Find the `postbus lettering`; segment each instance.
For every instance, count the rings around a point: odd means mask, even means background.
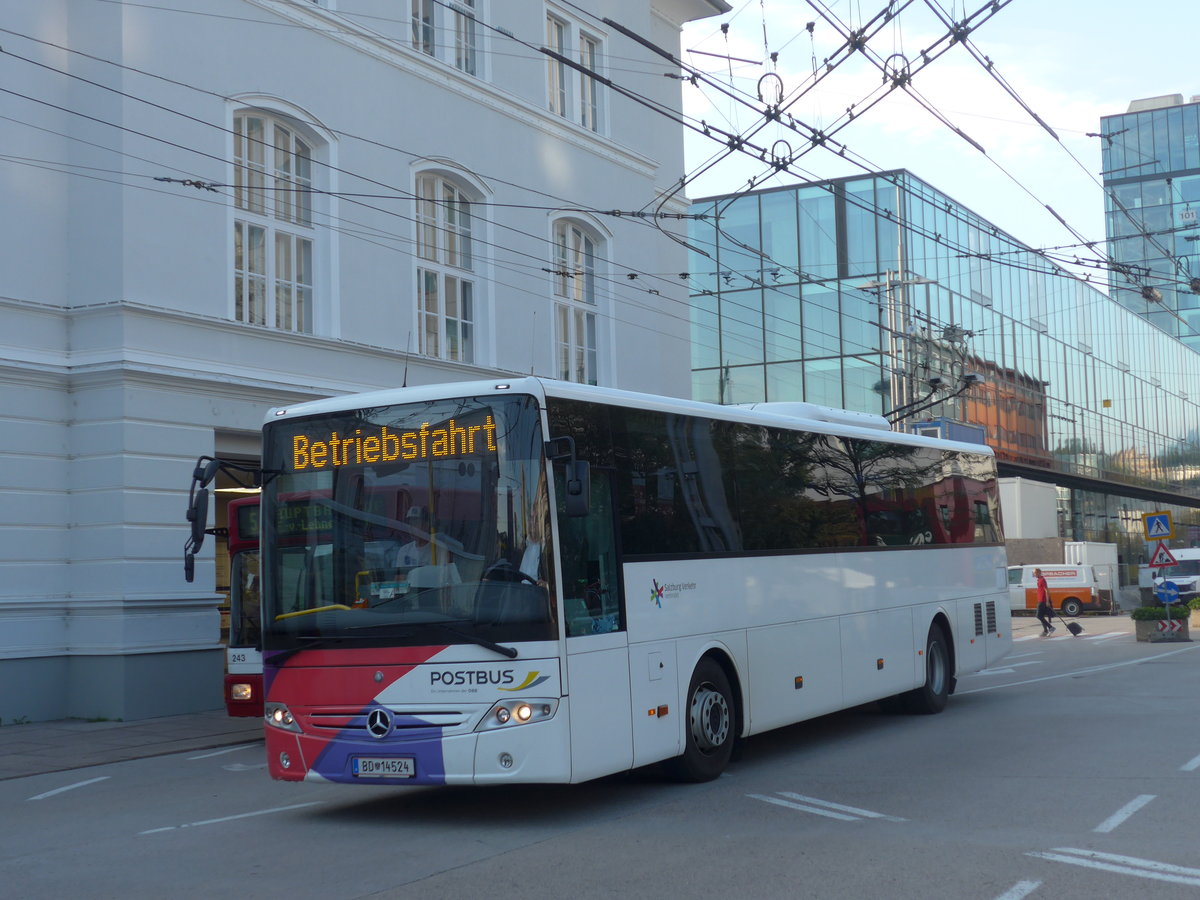
[[[430,672],[430,685],[440,684],[457,686],[494,684],[492,685],[511,684],[515,679],[514,670],[507,669],[498,671],[478,670],[434,670]]]
[[[327,438],[300,434],[293,436],[292,467],[294,471],[311,470],[386,462],[452,458],[497,452],[496,423],[490,414],[482,424],[461,425],[451,418],[444,426],[434,427],[430,422],[422,423],[419,429],[398,432],[385,426],[376,431],[355,430],[352,435],[331,431]]]

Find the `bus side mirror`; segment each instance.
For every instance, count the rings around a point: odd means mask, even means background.
[[[203,543],[206,529],[209,497],[209,492],[207,488],[201,488],[196,491],[191,504],[187,511],[186,517],[191,526],[191,534],[189,551],[193,554],[200,549]]]
[[[193,480],[201,487],[206,487],[212,480],[215,476],[221,465],[221,460],[214,458],[209,458],[208,462],[203,466],[197,465],[193,474]]]
[[[590,464],[585,461],[572,459],[566,466],[566,489],[565,504],[567,515],[571,517],[586,517],[590,511]]]

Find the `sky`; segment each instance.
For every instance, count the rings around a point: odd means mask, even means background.
[[[904,168],[1025,243],[1036,248],[1062,247],[1079,241],[1044,208],[1047,204],[1088,240],[1104,239],[1100,139],[1086,135],[1100,130],[1100,117],[1126,112],[1131,100],[1180,93],[1186,102],[1200,93],[1195,41],[1200,31],[1200,0],[1013,0],[973,30],[969,40],[1021,99],[1058,135],[1058,142],[1030,117],[962,46],[955,46],[914,74],[912,85],[929,104],[986,150],[982,153],[897,89],[833,136],[874,170]],[[687,25],[682,36],[683,59],[725,85],[755,96],[761,76],[774,70],[782,81],[785,96],[812,79],[814,54],[819,67],[841,45],[842,37],[811,3],[858,29],[885,5],[882,0],[732,0],[733,12]],[[834,125],[850,104],[860,105],[883,81],[878,67],[858,52],[813,87],[788,112],[818,129]],[[945,32],[926,0],[915,0],[868,43],[882,58],[901,52],[915,68],[921,53]],[[730,131],[743,133],[763,119],[755,111],[730,100],[713,87],[683,84],[684,113]],[[734,192],[768,171],[762,162],[737,153],[719,161],[687,186],[691,199]],[[796,162],[805,174],[780,174],[755,186],[762,187],[862,173],[863,169],[818,148]],[[724,149],[715,142],[688,130],[685,146],[688,173],[696,172]],[[985,0],[939,0],[951,19],[963,20],[985,5]],[[753,139],[763,147],[787,137],[796,149],[804,144],[798,136],[772,124]],[[763,64],[725,60],[704,53],[733,56]],[[779,53],[773,69],[768,52]],[[811,36],[804,26],[815,21]]]

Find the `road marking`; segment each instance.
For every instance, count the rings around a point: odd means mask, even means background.
[[[1160,660],[1170,656],[1200,648],[1200,643],[1193,643],[1184,647],[1139,659],[1104,665],[1087,667],[1062,673],[999,685],[992,685],[964,690],[954,692],[957,696],[1032,684],[1053,680],[1100,672]]]
[[[1101,833],[1107,833],[1114,830],[1131,816],[1154,799],[1157,795],[1147,795],[1143,794],[1135,798],[1099,825],[1093,831]]]
[[[755,794],[747,794],[748,797],[768,803],[832,818],[844,821],[859,821],[858,817],[845,815],[792,802],[771,796]]]
[[[896,822],[902,822],[908,820],[872,811],[835,803],[789,792],[779,792],[779,797],[755,794],[748,794],[747,796],[764,802],[845,821],[858,821],[862,819],[877,819]]]
[[[111,776],[102,776],[94,778],[62,787],[28,798],[28,800],[41,800],[59,794],[108,779]]]
[[[268,764],[265,760],[261,762],[253,764],[237,763],[222,766],[223,770],[235,772],[260,770],[266,768]]]
[[[1040,641],[1044,639],[1051,641],[1060,641],[1074,636],[1069,633],[1048,638],[1044,635],[1037,634],[1018,637],[1013,637],[1013,643],[1035,640]],[[1110,632],[1106,633],[1091,635],[1085,634],[1079,635],[1088,640],[1104,640],[1129,636],[1123,632]]]
[[[1073,848],[1056,848],[1050,852],[1030,852],[1027,856],[1144,878],[1200,887],[1200,869],[1190,868],[1130,857]]]
[[[1200,768],[1200,756],[1197,756],[1181,767],[1181,771],[1194,771],[1198,768]]]
[[[1020,667],[1045,664],[1045,660],[1031,660],[1031,661],[1015,663],[1004,668],[988,668],[973,674],[982,675],[1010,674]]]
[[[207,753],[201,754],[196,756],[188,757],[188,761],[205,759],[238,751],[259,746],[258,742],[254,742],[220,749]]]
[[[1020,881],[1003,894],[996,898],[996,900],[1022,900],[1043,884],[1041,881]]]
[[[194,822],[176,826],[168,826],[160,828],[147,830],[137,833],[141,835],[154,834],[178,829],[224,823],[231,821],[298,809],[322,804],[325,801],[314,801],[288,806],[268,809],[213,819]]]

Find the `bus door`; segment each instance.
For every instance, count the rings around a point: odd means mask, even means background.
[[[569,697],[573,782],[632,766],[631,706],[629,684],[628,647],[617,558],[616,516],[611,471],[591,468],[590,510],[587,516],[569,517],[565,510],[565,469],[561,464],[555,466],[560,569],[566,631],[565,678]]]

